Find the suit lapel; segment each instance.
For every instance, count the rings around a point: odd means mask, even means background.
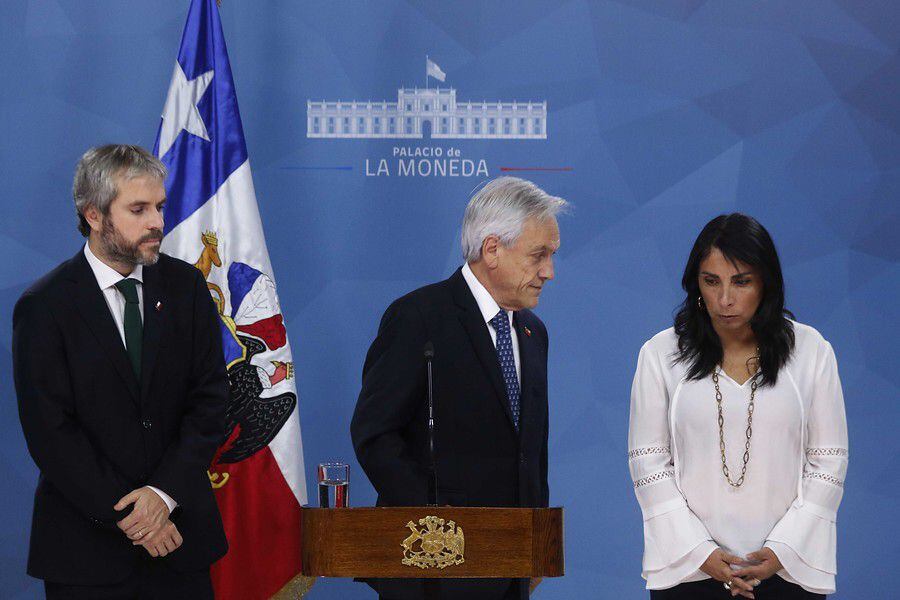
[[[456,304],[463,309],[459,314],[459,318],[467,332],[476,354],[485,370],[496,392],[496,398],[500,403],[508,419],[510,426],[515,427],[502,374],[497,353],[486,324],[475,300],[460,270],[457,270],[450,279],[451,288]]]
[[[532,386],[529,369],[533,365],[537,364],[537,346],[530,331],[524,324],[521,312],[514,312],[513,324],[516,331],[519,349],[520,373],[520,431],[524,428],[532,408],[531,404]]]
[[[161,334],[161,327],[164,317],[163,286],[157,265],[143,268],[143,329],[141,379],[141,398],[146,397],[152,377],[158,353]]]
[[[71,278],[74,288],[74,297],[77,308],[115,369],[125,382],[134,402],[138,402],[138,383],[120,335],[114,321],[107,303],[82,250],[76,255],[71,264]]]

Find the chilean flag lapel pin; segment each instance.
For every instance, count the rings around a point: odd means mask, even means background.
[[[157,301],[155,305],[155,308],[156,312],[161,312],[162,305],[161,301]]]
[[[526,335],[526,336],[531,337],[532,333],[530,329],[526,326],[523,326],[524,331]]]

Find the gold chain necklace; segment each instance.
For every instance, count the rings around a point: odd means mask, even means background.
[[[750,455],[752,432],[752,418],[755,406],[755,393],[758,386],[757,377],[758,367],[751,380],[751,393],[748,408],[745,449],[742,460],[742,467],[740,477],[736,482],[731,480],[729,468],[727,464],[724,437],[724,420],[722,408],[722,396],[719,384],[718,370],[714,370],[712,378],[714,382],[718,414],[719,441],[723,473],[728,483],[735,488],[739,487],[744,483]],[[747,360],[748,372],[750,362],[756,360],[758,365],[759,351],[757,347],[756,355]]]

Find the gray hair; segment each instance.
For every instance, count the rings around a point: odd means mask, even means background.
[[[468,262],[478,261],[482,255],[482,245],[485,238],[492,235],[497,236],[502,244],[507,247],[512,246],[521,234],[527,220],[533,218],[539,221],[554,217],[568,206],[568,202],[561,198],[550,195],[530,181],[514,177],[504,176],[488,182],[471,198],[464,215],[461,240],[464,259]]]
[[[118,195],[117,178],[131,179],[142,176],[150,176],[165,182],[168,170],[162,162],[146,150],[136,145],[118,144],[110,144],[89,149],[81,158],[77,165],[72,189],[76,211],[79,220],[78,229],[84,237],[88,237],[91,230],[83,212],[90,206],[94,206],[104,215],[108,214],[111,202]]]

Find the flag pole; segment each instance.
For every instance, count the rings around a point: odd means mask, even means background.
[[[428,88],[428,65],[429,57],[426,53],[426,74],[425,78],[426,82],[426,91]]]

